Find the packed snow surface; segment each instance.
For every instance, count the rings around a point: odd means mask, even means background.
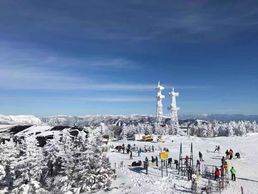
[[[241,137],[227,137],[205,138],[193,137],[171,136],[167,136],[163,138],[166,142],[162,143],[157,143],[133,141],[126,141],[110,142],[109,145],[117,145],[128,144],[135,145],[139,147],[150,146],[154,145],[155,149],[155,152],[140,153],[142,154],[139,158],[136,152],[133,152],[133,159],[129,159],[129,155],[120,153],[116,151],[109,151],[107,154],[110,160],[112,167],[116,167],[117,179],[113,182],[112,187],[113,188],[109,193],[115,194],[126,193],[136,194],[143,193],[153,194],[158,193],[166,194],[167,193],[187,193],[187,188],[191,188],[191,181],[187,181],[187,178],[177,175],[177,171],[175,169],[175,165],[173,164],[172,169],[169,169],[169,176],[161,178],[161,171],[154,165],[150,162],[149,173],[147,176],[144,170],[137,172],[130,170],[128,166],[134,161],[143,160],[144,162],[146,155],[150,161],[152,155],[153,157],[158,156],[159,152],[158,148],[168,148],[170,152],[170,156],[173,160],[179,158],[180,143],[183,143],[183,155],[190,155],[190,146],[193,142],[194,162],[195,165],[200,150],[203,154],[204,162],[202,162],[201,167],[205,164],[220,166],[222,156],[224,156],[227,149],[233,149],[234,152],[240,152],[241,156],[241,159],[236,159],[235,157],[231,160],[227,160],[230,169],[233,165],[235,167],[237,180],[235,182],[230,180],[228,187],[221,192],[224,194],[241,194],[241,185],[243,188],[245,194],[258,194],[258,149],[257,145],[258,141],[258,134],[254,133]],[[220,152],[214,152],[216,145],[220,145]],[[202,182],[198,179],[198,184],[203,184],[203,178]],[[119,167],[122,161],[123,161],[123,167]]]

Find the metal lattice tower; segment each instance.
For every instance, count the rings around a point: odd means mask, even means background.
[[[157,122],[160,122],[162,120],[163,114],[163,106],[162,101],[165,97],[166,96],[162,95],[162,91],[164,90],[164,87],[160,85],[160,82],[158,82],[158,84],[156,88],[155,88],[157,93],[156,94],[156,100],[157,98],[156,105],[156,118]]]
[[[171,103],[169,107],[168,108],[170,111],[171,121],[171,125],[172,129],[176,131],[177,133],[180,128],[179,129],[178,115],[177,113],[180,108],[178,106],[177,108],[176,101],[176,97],[179,96],[179,93],[174,91],[174,87],[170,93],[169,91],[169,94],[171,98]]]

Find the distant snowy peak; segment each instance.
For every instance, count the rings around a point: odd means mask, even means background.
[[[18,125],[16,124],[25,125],[23,124],[29,125],[27,124],[34,125],[38,125],[42,124],[42,121],[38,118],[32,115],[0,115],[0,124],[9,124],[14,125],[12,124]]]

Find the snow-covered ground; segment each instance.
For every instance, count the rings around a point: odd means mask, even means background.
[[[149,173],[147,176],[144,170],[141,172],[135,172],[129,169],[128,166],[133,161],[144,160],[147,155],[150,161],[151,156],[158,156],[159,153],[158,148],[168,147],[170,151],[170,157],[174,159],[179,159],[179,151],[180,143],[183,143],[183,155],[190,155],[190,144],[193,143],[194,159],[195,164],[200,150],[203,154],[204,161],[203,164],[207,164],[220,166],[222,157],[225,153],[225,149],[232,149],[236,152],[240,152],[242,158],[240,159],[227,160],[229,164],[229,167],[234,166],[237,172],[236,176],[237,178],[236,182],[230,181],[229,186],[221,193],[226,194],[234,193],[235,194],[241,193],[241,186],[242,186],[245,194],[258,194],[258,134],[250,134],[242,137],[227,137],[205,138],[191,137],[169,136],[164,137],[165,143],[150,143],[134,141],[128,141],[110,142],[109,145],[121,145],[122,143],[134,145],[141,147],[154,145],[156,150],[153,152],[141,153],[141,157],[138,157],[136,152],[133,153],[133,159],[129,159],[129,155],[116,152],[108,152],[107,155],[109,157],[112,167],[116,166],[117,178],[113,183],[110,193],[114,194],[127,193],[132,193],[136,194],[140,193],[184,193],[184,191],[191,187],[191,182],[186,180],[186,177],[182,177],[178,176],[175,170],[175,166],[169,170],[169,176],[162,178],[161,176],[161,172],[158,168],[151,164],[150,163]],[[220,153],[214,153],[215,145],[220,145]],[[124,165],[123,169],[118,167],[123,160]],[[199,184],[203,184],[203,180],[199,179]],[[175,191],[174,187],[176,187],[176,192]]]

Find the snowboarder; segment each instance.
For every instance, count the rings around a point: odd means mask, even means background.
[[[236,171],[234,167],[232,165],[231,171],[230,169],[231,175],[231,180],[236,181]]]
[[[201,152],[199,150],[199,160],[202,161],[203,161],[203,157]]]
[[[219,170],[216,166],[215,173],[215,179],[216,181],[219,177],[219,173],[220,175]]]

